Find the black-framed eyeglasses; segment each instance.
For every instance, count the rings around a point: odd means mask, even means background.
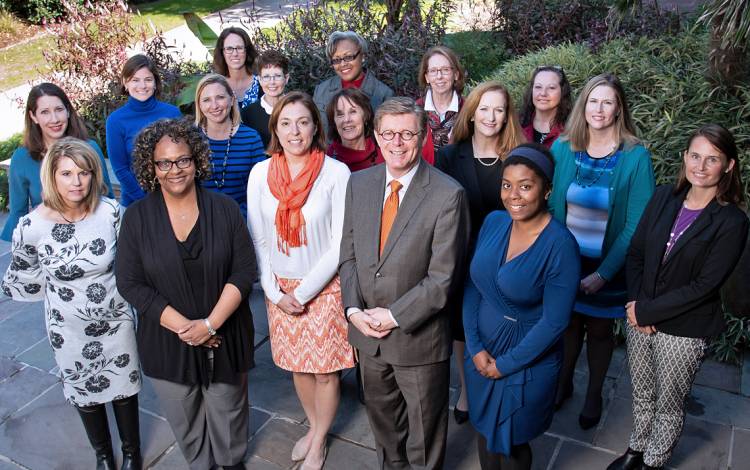
[[[244,53],[245,51],[245,46],[235,46],[237,47],[231,46],[225,46],[224,48],[223,46],[223,51],[229,55],[231,55],[235,53]]]
[[[408,130],[396,131],[387,130],[379,134],[384,140],[388,141],[392,141],[398,134],[403,141],[411,141],[418,133]]]
[[[339,58],[333,59],[331,59],[331,65],[335,66],[340,64],[344,62],[349,63],[353,61],[360,55],[361,51],[361,50],[355,54],[351,55],[347,55]]]
[[[173,165],[180,169],[185,169],[191,166],[193,159],[192,157],[184,157],[177,160],[157,160],[154,162],[156,166],[160,171],[167,172],[171,170]]]

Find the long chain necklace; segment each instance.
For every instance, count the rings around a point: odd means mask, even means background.
[[[214,179],[215,184],[218,189],[222,189],[225,184],[225,178],[227,170],[227,164],[231,146],[231,140],[234,129],[234,127],[230,128],[230,129],[224,154],[221,176],[221,180],[219,183],[218,178]],[[214,163],[213,168],[212,167],[214,175],[218,173]],[[204,132],[208,136],[207,128],[203,128]]]
[[[584,152],[580,151],[576,152],[576,169],[575,180],[579,187],[590,187],[596,184],[603,174],[604,172],[608,170],[610,161],[615,160],[615,161],[620,152],[619,147],[615,152],[611,153],[605,157],[605,161],[603,165],[594,170],[594,176],[592,180],[588,181],[584,181],[581,176],[581,168],[583,164],[584,156]]]

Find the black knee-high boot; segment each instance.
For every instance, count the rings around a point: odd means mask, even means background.
[[[127,398],[113,401],[113,407],[120,438],[122,442],[123,461],[121,470],[142,470],[142,459],[140,451],[140,443],[139,420],[138,401],[137,394]]]
[[[106,412],[104,405],[96,405],[87,407],[76,407],[78,411],[90,442],[96,453],[96,470],[115,470],[114,459]]]

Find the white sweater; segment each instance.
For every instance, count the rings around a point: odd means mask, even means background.
[[[271,160],[266,160],[255,165],[250,173],[247,190],[248,221],[260,271],[262,286],[266,296],[276,305],[285,294],[280,290],[276,277],[303,280],[294,292],[296,299],[303,305],[315,298],[331,280],[337,272],[345,206],[345,194],[350,172],[345,164],[326,156],[320,172],[302,209],[305,225],[307,244],[299,247],[289,247],[289,256],[278,250],[275,220],[278,201],[272,194],[266,180]]]

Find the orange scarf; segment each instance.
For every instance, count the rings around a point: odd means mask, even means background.
[[[305,165],[298,175],[292,180],[290,175],[289,168],[283,153],[272,154],[267,180],[271,193],[279,202],[276,213],[275,221],[278,249],[289,256],[289,247],[299,247],[307,244],[304,217],[301,210],[321,170],[324,159],[324,153],[320,150],[312,150]]]

